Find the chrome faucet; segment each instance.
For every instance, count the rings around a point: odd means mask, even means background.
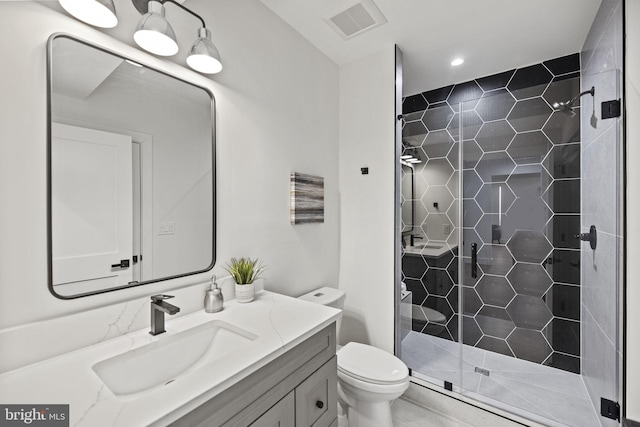
[[[168,313],[169,315],[173,315],[179,312],[180,308],[164,301],[164,300],[172,298],[175,296],[159,294],[157,295],[151,296],[151,329],[149,333],[154,336],[165,332],[164,323],[165,325],[165,318],[164,313]]]

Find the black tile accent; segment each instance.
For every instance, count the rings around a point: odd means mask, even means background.
[[[498,214],[485,214],[475,227],[476,231],[484,243],[489,244],[504,244],[508,241],[515,231],[516,229],[507,216]]]
[[[476,196],[476,201],[482,210],[486,213],[504,214],[514,201],[515,200],[515,196],[508,186],[504,183],[500,182],[490,183],[484,184]],[[500,195],[502,198],[502,213],[500,210]]]
[[[555,213],[571,213],[580,214],[580,179],[569,179],[567,180],[555,180],[549,188],[543,197],[546,197],[546,201]]]
[[[445,297],[437,296],[433,295],[429,295],[426,300],[422,305],[428,307],[441,313],[446,316],[448,320],[454,313]]]
[[[426,128],[430,131],[446,129],[454,115],[454,113],[449,106],[445,102],[437,108],[430,108],[426,110],[422,119],[423,122]]]
[[[459,312],[458,301],[458,286],[453,286],[447,297],[446,297],[450,305],[454,312],[454,313],[458,313]]]
[[[402,105],[403,114],[413,113],[419,111],[425,110],[428,104],[424,97],[420,93],[415,95],[409,96],[404,99]]]
[[[580,215],[567,215],[555,214],[546,229],[546,235],[552,243],[555,248],[580,249],[580,240],[575,237],[576,235],[580,233]]]
[[[545,167],[555,179],[572,178],[580,178],[581,165],[580,158],[581,155],[580,144],[567,144],[565,145],[555,146],[550,152],[544,162]]]
[[[470,316],[475,316],[482,306],[483,304],[473,287],[463,286],[463,293],[462,297],[463,301],[463,314]]]
[[[441,268],[442,269],[446,268],[454,257],[454,255],[451,251],[447,251],[440,256],[436,257],[429,256],[423,255],[423,256],[429,267]]]
[[[424,285],[430,295],[445,296],[449,293],[453,286],[453,284],[445,269],[429,268],[422,279]]]
[[[501,276],[484,275],[475,288],[478,294],[484,303],[487,304],[500,307],[506,307],[515,295],[514,291],[507,280]]]
[[[516,327],[510,316],[504,308],[500,308],[488,306],[484,306],[475,317],[478,324],[485,335],[500,338],[506,338]]]
[[[412,300],[413,304],[419,305],[426,299],[427,295],[425,288],[424,288],[420,279],[406,278],[405,277],[404,282],[407,286],[407,289],[412,292]]]
[[[498,152],[484,153],[475,169],[478,174],[483,180],[486,183],[505,182],[508,177],[515,168],[516,165],[508,154],[502,151],[503,152]]]
[[[554,112],[549,120],[542,129],[554,144],[564,144],[568,143],[579,142],[581,138],[580,121],[580,108],[574,108],[575,115],[571,116],[563,112]]]
[[[427,269],[427,264],[425,260],[420,256],[416,255],[406,255],[402,257],[402,270],[406,277],[409,278],[419,279],[423,276]]]
[[[507,150],[509,154],[517,164],[529,164],[540,163],[545,157],[551,148],[552,144],[545,134],[540,131],[535,131],[531,132],[521,133],[517,134],[509,146]]]
[[[517,166],[508,179],[507,183],[516,196],[521,197],[541,197],[544,193],[552,181],[551,177],[541,164],[537,163],[538,164],[522,165]]]
[[[542,298],[526,295],[517,295],[509,305],[507,311],[515,323],[518,327],[538,330],[542,330],[553,317],[551,312]]]
[[[463,343],[469,345],[475,345],[482,336],[482,332],[473,318],[468,316],[463,316]]]
[[[505,150],[513,138],[516,134],[512,127],[508,124],[506,120],[500,120],[484,124],[479,132],[476,136],[476,140],[484,152]]]
[[[548,241],[540,231],[532,231],[518,230],[507,244],[507,246],[517,261],[535,263],[541,263],[546,259],[552,248]]]
[[[485,122],[497,120],[506,118],[511,109],[515,105],[515,100],[511,94],[505,89],[500,89],[495,91],[486,93],[484,94],[476,106],[476,110],[479,115]]]
[[[476,142],[477,141],[471,140],[463,141],[463,169],[467,169],[475,167],[477,163],[482,156],[483,152]]]
[[[403,115],[403,118],[405,122],[409,122],[416,121],[420,120],[424,112],[425,111],[416,111],[418,112],[408,113]]]
[[[428,133],[426,138],[422,144],[422,148],[429,159],[430,158],[445,157],[449,152],[455,143],[446,130],[440,130],[438,131],[432,131]]]
[[[550,291],[550,295],[547,296],[547,301],[551,306],[553,315],[555,316],[579,321],[581,317],[580,310],[580,286],[574,286],[554,283]]]
[[[546,267],[555,283],[557,282],[580,285],[580,251],[574,250],[569,250],[555,249],[551,257],[552,259],[552,264],[547,263]]]
[[[421,121],[410,122],[405,124],[403,128],[402,133],[403,137],[409,137],[419,135],[426,135],[427,131],[424,125]]]
[[[502,354],[513,357],[515,357],[507,344],[505,340],[491,337],[489,336],[483,336],[476,346],[477,347],[490,351]]]
[[[463,170],[463,198],[474,198],[477,193],[482,186],[483,182],[474,170]],[[471,145],[476,143],[470,142]]]
[[[580,358],[555,352],[545,361],[545,365],[571,372],[578,374],[580,374]]]
[[[447,330],[451,340],[456,341],[458,341],[458,322],[459,316],[455,313],[448,322],[446,326],[446,330]]]
[[[499,275],[505,276],[512,267],[515,261],[505,246],[499,245],[485,245],[478,251],[478,264],[486,274]]]
[[[473,111],[464,111],[462,114],[462,126],[463,126],[461,138],[464,140],[474,139],[478,133],[483,124],[482,119]]]
[[[576,356],[580,356],[580,322],[555,318],[554,318],[551,323],[546,329],[546,334],[554,350],[555,351]]]
[[[514,267],[509,273],[507,277],[515,290],[519,294],[533,296],[540,298],[544,295],[552,284],[552,281],[541,264],[516,263]]]
[[[543,63],[555,76],[559,75],[577,71],[580,71],[580,60],[579,53],[575,53],[569,55],[545,61]]]
[[[512,70],[476,79],[476,81],[481,88],[485,91],[491,91],[497,89],[506,87],[514,73],[515,69]]]
[[[507,342],[513,351],[517,358],[531,361],[537,363],[543,363],[552,352],[552,351],[541,332],[523,328],[518,328],[507,338]]]
[[[481,218],[483,214],[480,208],[474,199],[464,199],[463,204],[463,225],[465,226],[474,227]]]
[[[519,101],[518,101],[511,111],[507,119],[509,122],[517,132],[523,132],[541,129],[553,111],[545,101],[542,98],[538,97]]]
[[[483,94],[482,90],[474,80],[467,82],[455,85],[451,93],[447,99],[447,101],[456,113],[459,109],[459,103],[463,102],[472,101],[477,101]],[[474,104],[471,102],[470,106]]]
[[[437,103],[445,101],[453,89],[453,85],[445,87],[436,89],[422,93],[423,97],[431,104]]]
[[[517,69],[507,88],[518,99],[522,99],[540,96],[546,88],[546,85],[552,80],[553,76],[542,64],[536,64],[528,67]]]
[[[580,77],[579,73],[574,73],[554,78],[553,80],[545,92],[543,96],[548,103],[553,106],[554,103],[567,102],[577,96],[580,92]],[[573,106],[579,106],[581,101],[577,98]]]

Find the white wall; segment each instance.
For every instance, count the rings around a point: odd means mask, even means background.
[[[284,294],[299,295],[321,285],[336,285],[338,280],[339,224],[338,181],[338,67],[261,4],[252,0],[191,2],[212,29],[226,69],[211,79],[192,72],[180,65],[148,55],[132,47],[131,34],[138,16],[128,0],[115,0],[121,21],[116,29],[101,32],[61,13],[57,2],[0,2],[0,50],[3,60],[0,106],[0,326],[0,371],[149,325],[148,296],[159,291],[176,294],[175,303],[183,309],[179,316],[201,308],[207,274],[68,301],[56,299],[47,289],[46,166],[46,42],[49,34],[63,30],[208,88],[217,96],[217,264],[212,273],[224,276],[223,263],[232,256],[260,256],[268,266],[265,287]],[[325,177],[325,224],[293,226],[289,223],[289,175],[293,170]],[[184,41],[176,61],[182,64],[195,30],[176,25],[176,32]]]
[[[376,54],[340,67],[340,203],[341,207],[340,226],[340,288],[347,293],[340,342],[357,341],[374,345],[390,352],[394,351],[394,239],[395,127],[394,109],[395,101],[395,46],[388,46]],[[368,175],[361,174],[361,167],[369,167]]]
[[[640,354],[640,263],[637,262],[640,257],[640,250],[637,243],[640,239],[640,169],[638,165],[640,161],[640,0],[626,0],[626,59],[625,82],[627,142],[627,203],[627,288],[627,350],[626,354],[627,376],[626,416],[640,422]]]

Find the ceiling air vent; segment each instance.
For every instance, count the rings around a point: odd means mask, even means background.
[[[333,10],[323,15],[323,19],[344,39],[349,39],[366,31],[381,25],[387,22],[385,18],[375,4],[370,0],[362,0],[358,2],[350,2],[345,9],[344,5],[338,10]]]

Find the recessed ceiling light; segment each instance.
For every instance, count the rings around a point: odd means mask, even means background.
[[[458,66],[464,63],[464,59],[460,58],[456,58],[450,63],[452,67],[453,66]]]

